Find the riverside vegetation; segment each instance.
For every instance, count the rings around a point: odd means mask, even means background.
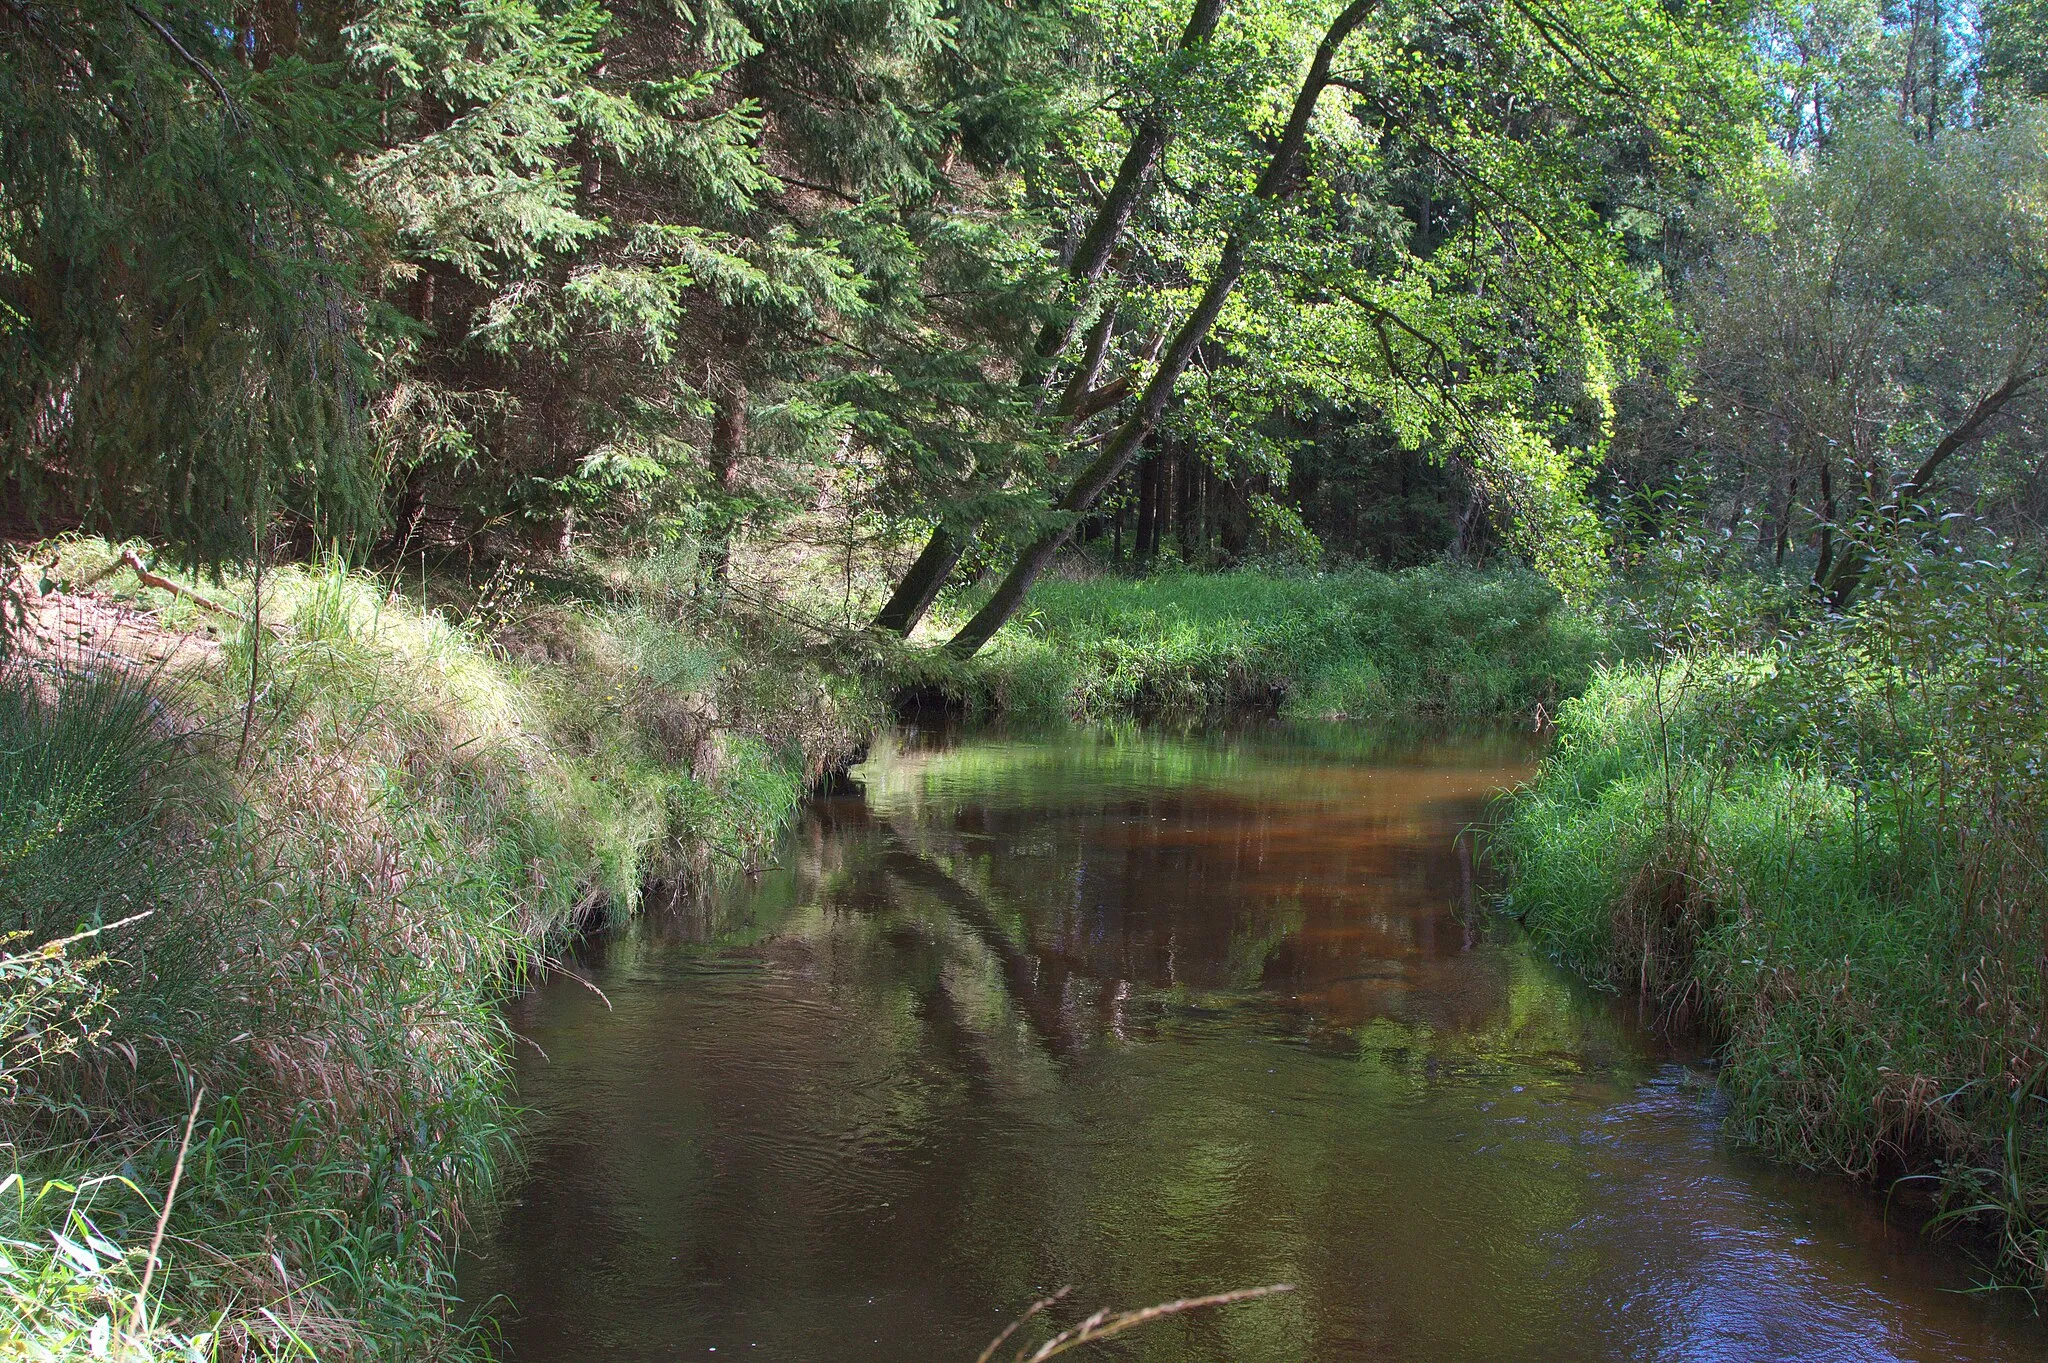
[[[501,999],[579,924],[631,912],[649,883],[756,860],[805,789],[872,723],[870,694],[819,668],[785,638],[690,627],[651,571],[607,602],[529,608],[510,648],[336,564],[267,572],[260,615],[217,616],[188,597],[137,585],[100,541],[64,541],[37,552],[50,592],[33,602],[32,645],[0,672],[0,905],[5,915],[7,1200],[0,1207],[0,1284],[10,1353],[35,1358],[104,1356],[110,1348],[164,1356],[409,1356],[445,1350],[456,1338],[449,1270],[466,1216],[514,1153]]]
[[[1638,996],[1662,1025],[1701,1031],[1718,1041],[1730,1134],[1770,1156],[1879,1183],[1920,1183],[1936,1229],[1967,1227],[1989,1236],[1991,1279],[2039,1289],[2048,1284],[2048,1012],[2048,861],[2044,861],[2043,747],[2048,744],[2048,604],[2036,568],[1987,563],[1954,546],[1919,546],[1890,563],[1871,599],[1844,616],[1813,613],[1797,583],[1745,576],[1665,607],[1645,622],[1649,660],[1606,669],[1561,712],[1559,741],[1533,786],[1510,803],[1500,841],[1514,877],[1508,903],[1542,943],[1588,977]],[[1713,572],[1697,543],[1686,567],[1696,580]]]

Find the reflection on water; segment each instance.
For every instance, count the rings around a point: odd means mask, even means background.
[[[1473,821],[1532,756],[1516,736],[1424,742],[1293,728],[1187,739],[1137,733],[943,743],[901,738],[860,769],[866,796],[822,801],[784,845],[779,869],[651,917],[515,1004],[522,1100],[535,1111],[531,1170],[465,1276],[473,1301],[503,1294],[502,1327],[513,1363],[662,1359],[967,1360],[1034,1295],[1074,1283],[1076,1303],[1129,1305],[1282,1280],[1295,1294],[1148,1327],[1111,1356],[1160,1360],[1997,1359],[2041,1356],[2048,1332],[2016,1312],[1957,1295],[1958,1268],[1882,1222],[1868,1201],[1734,1159],[1714,1141],[1711,1086],[1473,914]]]

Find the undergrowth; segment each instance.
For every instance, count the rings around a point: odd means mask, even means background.
[[[181,582],[180,592],[140,585],[105,543],[74,539],[36,549],[28,628],[0,673],[0,1047],[7,1101],[0,1108],[0,1357],[392,1358],[460,1353],[471,1344],[455,1313],[449,1268],[468,1215],[515,1156],[500,1000],[578,922],[632,912],[645,881],[754,862],[810,782],[874,722],[874,700],[769,626],[703,611],[653,571],[603,598],[460,622],[339,565],[272,569],[252,621],[253,581]],[[150,1247],[193,1112],[190,1146],[153,1270]]]
[[[1248,708],[1304,717],[1373,718],[1391,713],[1528,717],[1578,691],[1610,644],[1596,620],[1567,608],[1555,589],[1533,573],[1430,567],[1403,571],[1173,573],[1144,579],[1045,580],[1034,588],[1019,619],[994,639],[969,675],[949,682],[1006,713],[1037,718],[1200,717]]]

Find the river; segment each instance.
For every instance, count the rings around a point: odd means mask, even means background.
[[[2048,1357],[2048,1331],[2019,1304],[1966,1296],[1967,1264],[1886,1221],[1877,1198],[1744,1159],[1719,1138],[1710,1073],[1631,1023],[1627,1008],[1581,989],[1484,914],[1480,823],[1492,796],[1526,775],[1535,750],[1522,734],[1403,735],[1352,728],[1265,726],[1204,735],[1082,731],[1035,738],[892,735],[855,774],[862,792],[815,801],[767,871],[651,911],[630,929],[591,945],[511,1007],[532,1161],[464,1264],[464,1294],[493,1311],[511,1363],[705,1359],[971,1361],[995,1333],[1040,1294],[1071,1286],[1055,1317],[1285,1281],[1293,1293],[1157,1322],[1090,1356],[1198,1363],[1365,1360],[1982,1360]]]

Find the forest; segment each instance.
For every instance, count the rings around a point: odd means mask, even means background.
[[[1718,1142],[1891,1200],[1993,1299],[2048,1292],[2048,2],[1995,0],[0,0],[0,1358],[492,1358],[459,1264],[529,1159],[508,1003],[656,903],[771,870],[804,811],[904,722],[1175,733],[1245,724],[1495,726],[1544,744],[1488,808],[1486,929],[1708,1059]],[[1033,947],[1003,912],[970,909],[994,979]],[[990,889],[893,851],[898,873],[964,905]]]

